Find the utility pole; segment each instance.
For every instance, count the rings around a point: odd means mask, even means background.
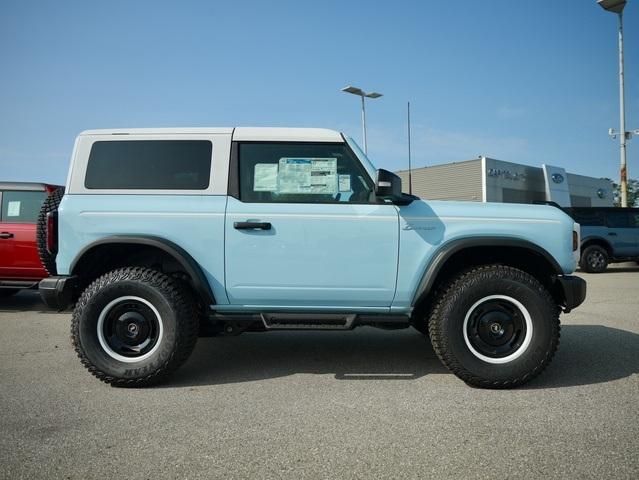
[[[623,41],[623,13],[621,10],[618,15],[619,23],[619,83],[620,105],[620,176],[621,198],[621,207],[628,207],[627,194],[627,161],[626,146],[627,136],[625,124],[625,104],[624,81],[624,64]]]
[[[620,113],[620,130],[619,134],[620,144],[620,175],[621,207],[628,207],[627,196],[627,165],[626,146],[627,140],[631,134],[626,132],[625,119],[624,69],[623,36],[623,10],[626,4],[626,0],[598,0],[598,4],[607,11],[614,13],[618,15],[618,39],[619,61],[619,91]],[[611,132],[614,138],[614,131]]]

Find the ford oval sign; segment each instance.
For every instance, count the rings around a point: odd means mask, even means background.
[[[559,184],[563,182],[564,180],[564,176],[559,173],[553,173],[551,177],[553,182]]]

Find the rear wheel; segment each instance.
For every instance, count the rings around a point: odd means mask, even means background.
[[[60,187],[51,193],[44,202],[40,210],[37,222],[36,234],[37,246],[40,259],[46,271],[51,275],[57,275],[55,259],[56,261],[56,252],[50,252],[47,248],[47,214],[57,212],[59,206],[65,191],[64,187]]]
[[[605,248],[598,245],[591,245],[586,247],[582,253],[580,261],[580,265],[586,272],[593,273],[600,273],[606,270],[609,260],[608,254]]]
[[[183,282],[156,271],[140,267],[133,267],[115,270],[104,275],[91,284],[82,294],[73,312],[71,334],[75,349],[82,362],[91,373],[102,381],[117,386],[145,386],[157,383],[174,371],[187,359],[194,347],[197,339],[199,319],[193,296]]]
[[[429,331],[435,352],[447,368],[470,385],[486,388],[505,388],[518,386],[530,380],[540,373],[552,359],[559,342],[559,309],[548,292],[534,277],[516,268],[499,265],[489,265],[473,269],[453,280],[437,301],[429,321]]]

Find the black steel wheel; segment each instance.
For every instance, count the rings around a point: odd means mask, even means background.
[[[526,341],[530,338],[532,327],[529,312],[520,302],[513,298],[505,295],[490,295],[479,300],[470,308],[465,318],[464,327],[464,335],[470,349],[480,357],[489,362],[511,358],[526,345]]]
[[[123,296],[115,299],[102,310],[98,319],[97,332],[100,343],[107,353],[114,358],[126,361],[130,359],[140,360],[149,356],[160,343],[163,333],[162,321],[156,308],[149,302],[143,298],[135,296]]]
[[[590,273],[600,273],[606,270],[609,262],[608,252],[602,246],[596,245],[590,245],[584,249],[581,256],[580,265],[583,270]]]

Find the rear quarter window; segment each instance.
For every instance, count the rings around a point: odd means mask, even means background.
[[[97,141],[92,146],[88,161],[85,182],[86,189],[125,189],[172,190],[204,190],[208,188],[210,181],[212,150],[212,142],[207,140],[133,140],[129,141]]]

